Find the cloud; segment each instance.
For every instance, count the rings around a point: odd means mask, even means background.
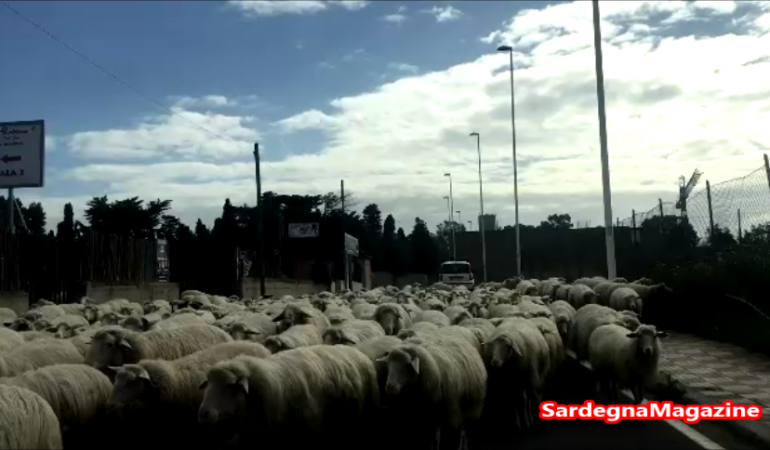
[[[230,0],[227,4],[242,12],[246,17],[265,16],[272,16],[293,14],[298,15],[307,14],[305,15],[314,14],[326,10],[331,6],[339,7],[351,11],[359,10],[365,7],[370,2],[355,0],[334,1],[306,0],[299,1],[293,0],[271,1],[250,1]]]
[[[414,73],[416,73],[420,70],[417,66],[409,64],[403,63],[390,63],[388,68],[395,70],[403,72]]]
[[[460,18],[464,14],[460,10],[450,5],[444,7],[434,6],[430,10],[425,10],[424,12],[432,14],[435,18],[437,22],[446,22],[456,20]]]
[[[404,5],[400,5],[397,9],[395,13],[383,16],[383,21],[399,24],[405,21],[408,17],[404,14],[408,8]]]
[[[219,141],[173,116],[151,116],[132,128],[85,132],[66,138],[67,147],[95,157],[61,175],[67,183],[116,197],[173,198],[175,212],[190,224],[199,216],[210,224],[220,212],[223,199],[254,204],[253,164],[249,158],[250,144],[263,133],[269,146],[276,135],[313,130],[327,137],[321,152],[295,154],[280,160],[264,157],[263,190],[302,194],[337,191],[341,178],[363,205],[375,201],[386,214],[392,213],[408,231],[417,215],[432,227],[446,217],[447,171],[453,174],[455,207],[467,222],[478,212],[478,155],[470,131],[480,132],[485,212],[496,213],[502,225],[513,223],[513,203],[510,90],[507,55],[494,53],[495,46],[503,42],[515,47],[516,125],[521,223],[537,224],[551,213],[570,213],[574,220],[602,224],[602,194],[590,2],[575,2],[522,11],[488,37],[491,53],[449,68],[398,79],[371,90],[342,97],[275,122],[270,129],[257,129],[255,118],[229,114],[177,112],[237,142]],[[770,130],[764,122],[770,110],[768,9],[761,4],[738,3],[733,13],[685,2],[601,2],[613,217],[628,217],[632,209],[645,212],[658,202],[676,200],[678,178],[699,168],[713,184],[749,173],[762,166],[762,153],[770,151]],[[690,19],[670,19],[688,9],[700,24],[697,36],[690,35]],[[109,161],[109,154],[118,151],[128,154],[120,161]],[[770,209],[770,198],[755,201],[764,211]]]

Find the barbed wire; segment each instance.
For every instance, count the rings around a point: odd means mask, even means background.
[[[770,188],[766,171],[764,165],[743,176],[711,185],[711,213],[715,227],[729,231],[736,239],[756,226],[770,222]],[[709,236],[710,226],[709,201],[706,186],[689,196],[686,203],[688,220],[700,238],[705,239]],[[619,226],[638,227],[647,219],[658,216],[681,215],[681,211],[675,207],[675,202],[663,202],[657,204],[646,212],[638,213],[619,222]]]

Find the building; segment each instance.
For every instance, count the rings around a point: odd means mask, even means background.
[[[495,214],[486,214],[482,216],[480,214],[478,217],[479,230],[483,229],[482,228],[482,223],[484,231],[492,231],[498,229],[498,224],[497,219]]]

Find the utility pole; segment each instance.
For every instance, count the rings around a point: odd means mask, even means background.
[[[263,207],[261,187],[261,166],[259,150],[259,144],[255,142],[254,147],[255,168],[257,197],[257,213],[258,235],[258,248],[257,252],[259,261],[260,273],[260,295],[263,299],[266,295],[265,280],[264,236],[263,229],[264,228],[263,219]]]
[[[346,289],[349,289],[349,270],[348,257],[346,245],[347,243],[345,221],[345,199],[344,180],[340,180],[341,198],[341,208],[342,212],[341,217],[342,238],[343,242],[343,255],[344,277],[344,284]]]
[[[9,230],[12,236],[15,234],[15,217],[14,219],[15,203],[14,188],[9,188],[8,191],[8,204],[7,202],[9,221]]]

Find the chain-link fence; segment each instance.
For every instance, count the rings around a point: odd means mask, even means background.
[[[711,185],[707,179],[705,187],[689,196],[686,201],[686,214],[690,223],[700,238],[705,239],[709,236],[711,227],[729,231],[735,238],[739,238],[753,227],[770,222],[770,169],[765,155],[765,164],[745,176]],[[676,202],[664,202],[659,199],[658,204],[645,212],[634,212],[634,215],[618,222],[618,226],[640,227],[646,219],[658,216],[679,216],[683,212],[676,207]]]

